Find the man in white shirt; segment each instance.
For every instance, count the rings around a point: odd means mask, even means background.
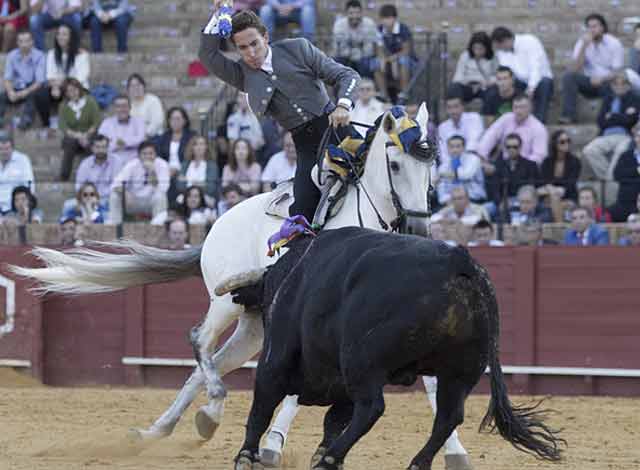
[[[615,74],[624,67],[624,48],[621,42],[615,37],[607,32],[608,28],[605,18],[598,14],[591,14],[584,19],[587,32],[576,43],[573,52],[573,59],[570,71],[563,76],[563,104],[562,115],[559,121],[563,124],[577,122],[577,100],[578,92],[584,96],[591,98],[603,97],[610,92],[609,84]]]
[[[470,246],[479,246],[498,247],[505,246],[504,242],[494,238],[494,232],[492,224],[484,219],[479,221],[473,226],[471,239],[467,245]]]
[[[550,102],[553,95],[553,77],[549,60],[543,45],[538,38],[530,34],[516,34],[504,27],[496,27],[492,33],[492,41],[500,65],[509,67],[515,75],[517,84],[525,88],[525,92],[534,104],[534,114],[541,122],[545,123]]]
[[[249,106],[246,93],[239,92],[237,96],[235,111],[231,114],[227,120],[227,137],[231,142],[240,138],[248,139],[255,152],[259,151],[263,146],[265,142],[261,125],[255,114],[251,110]]]
[[[376,119],[384,113],[385,109],[385,104],[378,100],[375,96],[376,93],[375,84],[371,79],[365,78],[360,81],[358,98],[355,103],[354,109],[351,112],[351,120],[360,123],[369,125],[373,125]],[[360,133],[365,133],[367,129],[362,129],[357,126]]]
[[[464,187],[471,200],[477,203],[485,202],[487,198],[486,191],[484,185],[484,175],[480,158],[476,155],[465,151],[465,141],[462,136],[454,135],[448,139],[447,145],[449,153],[449,158],[443,161],[438,168],[439,181],[437,188],[438,200],[441,205],[447,204],[451,199],[451,195],[452,189],[458,186]]]
[[[482,220],[488,220],[489,216],[483,206],[476,204],[470,202],[469,196],[464,186],[455,186],[451,192],[451,197],[449,205],[437,212],[432,218],[432,222],[439,222],[445,224],[454,224],[461,223],[465,225],[471,226]]]
[[[296,169],[297,155],[295,145],[291,133],[287,132],[283,139],[283,150],[273,155],[269,160],[262,174],[261,179],[263,183],[263,191],[267,192],[272,189],[272,184],[276,184],[291,179],[295,176]]]
[[[481,137],[484,131],[484,125],[483,120],[479,113],[475,112],[465,112],[463,100],[462,96],[451,95],[446,98],[446,110],[448,118],[438,126],[438,137],[440,157],[441,163],[446,162],[449,157],[447,145],[450,138],[455,135],[463,137],[465,141],[465,152],[475,152]]]
[[[20,186],[25,186],[31,188],[31,193],[35,193],[35,181],[32,166],[28,156],[15,150],[13,144],[13,139],[10,133],[5,130],[0,130],[0,214],[11,209],[11,199],[13,188]]]
[[[45,31],[59,26],[64,24],[75,30],[79,35],[81,31],[82,21],[82,0],[30,0],[30,10],[31,16],[29,20],[30,24],[30,30],[32,31],[36,48],[42,51],[46,51],[45,42]]]

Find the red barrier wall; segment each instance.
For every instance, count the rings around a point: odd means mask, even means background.
[[[541,248],[475,248],[472,253],[489,271],[496,288],[501,312],[501,361],[503,365],[589,367],[640,369],[640,291],[637,286],[640,273],[640,250],[614,247],[583,248],[547,247]],[[99,384],[169,386],[179,386],[189,373],[189,368],[124,366],[121,361],[123,356],[179,358],[192,358],[192,353],[187,338],[190,328],[201,321],[208,307],[208,295],[202,281],[194,278],[177,283],[135,288],[119,293],[80,297],[50,297],[43,301],[28,294],[24,281],[17,281],[16,330],[0,340],[0,359],[23,359],[32,361],[32,372],[46,383],[56,385]],[[640,379],[539,376],[509,376],[510,390],[517,393],[604,394],[640,396]],[[29,265],[34,261],[24,254],[26,249],[1,247],[0,255],[3,262]],[[229,376],[226,382],[239,386],[250,386],[251,371],[243,370]],[[477,390],[487,391],[487,384],[483,381]],[[0,272],[7,277],[4,265]]]

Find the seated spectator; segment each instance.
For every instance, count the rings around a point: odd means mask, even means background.
[[[29,11],[29,0],[0,0],[0,30],[1,52],[6,54],[10,50],[15,47],[16,33],[20,30],[27,27],[28,24],[27,15]]]
[[[28,156],[14,149],[12,134],[5,130],[0,130],[0,214],[4,212],[9,211],[13,203],[12,194],[15,187],[22,186],[33,188],[33,192],[35,192],[35,180],[31,162]]]
[[[45,85],[46,78],[45,71],[45,56],[41,51],[33,47],[33,39],[30,32],[24,30],[17,33],[17,41],[18,47],[7,55],[4,72],[4,86],[0,96],[0,127],[5,127],[4,116],[8,105],[23,105],[21,115],[17,127],[23,130],[28,128],[32,125],[36,108],[44,124],[46,118],[46,102],[42,100],[43,94],[37,91]]]
[[[13,225],[22,226],[34,223],[41,223],[43,218],[42,213],[37,207],[37,200],[30,190],[27,186],[15,186],[11,195],[11,206],[10,210],[2,214],[2,219],[3,223]]]
[[[486,211],[481,205],[475,204],[470,202],[468,193],[463,186],[456,186],[451,191],[450,204],[433,215],[432,221],[446,224],[459,222],[470,226],[476,224],[479,220],[488,219],[488,215]]]
[[[63,84],[66,78],[75,78],[85,89],[89,89],[90,62],[88,52],[79,47],[79,34],[64,23],[57,28],[53,48],[48,51],[46,61],[46,73],[47,85],[41,88],[38,93],[43,93],[44,109],[46,113],[43,118],[43,126],[49,126],[50,114],[57,109],[64,96]],[[53,128],[57,127],[54,123]]]
[[[432,240],[438,240],[443,241],[447,244],[451,246],[457,246],[458,242],[455,240],[447,238],[447,234],[443,226],[440,222],[433,222],[430,224],[431,236]]]
[[[146,92],[146,83],[141,75],[135,73],[130,75],[127,81],[127,91],[131,105],[131,115],[139,118],[144,121],[146,138],[151,139],[162,133],[164,124],[164,111],[162,101],[156,95]]]
[[[284,150],[273,155],[269,160],[262,174],[262,180],[263,192],[267,192],[271,190],[273,185],[294,178],[297,166],[297,155],[295,145],[291,133],[287,132],[284,138]]]
[[[593,187],[589,186],[582,186],[578,192],[578,206],[589,210],[596,223],[611,223],[612,221],[611,214],[603,206],[599,204],[597,193]],[[569,221],[572,219],[569,215]]]
[[[627,74],[635,93],[640,95],[640,23],[636,23],[634,30],[635,36],[633,45],[630,49],[629,54],[630,68],[627,70]]]
[[[90,145],[92,154],[81,161],[76,173],[76,182],[75,187],[77,192],[86,183],[93,183],[97,188],[100,200],[100,204],[107,207],[110,199],[111,187],[122,166],[121,160],[114,154],[109,152],[109,139],[100,133],[92,136]]]
[[[589,14],[584,21],[588,31],[575,44],[570,71],[563,76],[562,87],[563,100],[562,115],[559,120],[563,124],[577,122],[577,101],[578,93],[589,98],[603,97],[609,93],[609,83],[617,72],[623,68],[624,62],[624,48],[621,42],[615,37],[608,33],[608,27],[605,18],[599,14]]]
[[[78,223],[74,217],[62,217],[59,222],[60,242],[59,244],[63,247],[71,247],[82,246],[83,243],[78,239],[76,237]]]
[[[398,14],[396,6],[392,4],[386,4],[381,7],[379,12],[380,22],[378,29],[382,44],[378,51],[378,67],[374,74],[375,80],[379,91],[386,100],[390,100],[389,85],[389,79],[398,84],[394,87],[399,91],[398,97],[400,101],[406,101],[406,93],[414,63],[416,61],[413,49],[413,40],[411,31],[408,26],[398,20]]]
[[[448,158],[443,160],[438,169],[439,180],[437,190],[439,202],[442,206],[450,202],[452,189],[458,186],[463,186],[472,201],[476,203],[486,202],[487,196],[484,185],[484,176],[480,159],[477,155],[465,151],[465,140],[463,136],[454,135],[447,141],[448,153]]]
[[[552,239],[543,238],[543,226],[541,222],[533,217],[522,222],[517,229],[517,244],[521,246],[551,246],[558,245],[558,242]]]
[[[144,141],[145,131],[144,121],[138,118],[131,116],[130,110],[131,110],[129,98],[125,95],[119,95],[114,100],[112,105],[114,110],[114,115],[104,119],[98,130],[99,133],[105,135],[109,140],[109,151],[120,159],[123,165],[129,162],[137,159],[139,146]]]
[[[139,157],[126,163],[115,179],[111,187],[109,208],[110,214],[110,223],[115,224],[123,223],[123,203],[127,214],[144,215],[152,218],[167,209],[167,192],[169,188],[169,166],[166,161],[161,158],[157,157],[155,145],[149,141],[144,141],[139,146],[138,152]]]
[[[210,225],[214,223],[217,217],[216,210],[211,208],[206,201],[206,196],[202,188],[198,186],[190,186],[181,193],[179,197],[179,202],[174,212],[181,218],[187,221],[189,225]],[[161,225],[166,223],[170,218],[170,214],[167,210],[155,216],[150,223],[153,225]]]
[[[583,157],[588,162],[597,178],[601,180],[611,180],[613,171],[620,155],[627,150],[631,141],[631,129],[637,124],[640,111],[640,99],[631,91],[629,81],[624,73],[616,73],[611,82],[612,94],[605,97],[598,116],[598,123],[601,134],[583,148]],[[615,188],[611,191],[615,192]]]
[[[338,18],[334,23],[332,37],[333,41],[331,54],[335,60],[354,69],[363,77],[373,78],[373,73],[375,69],[375,61],[377,53],[378,37],[377,26],[374,20],[363,15],[361,0],[348,0],[345,7],[346,15]]]
[[[509,156],[506,147],[502,150],[507,136],[516,133],[521,139],[520,154],[523,158],[540,165],[547,156],[548,146],[548,132],[544,125],[531,113],[531,104],[529,98],[524,95],[518,95],[513,102],[513,112],[505,114],[493,123],[486,131],[480,140],[476,152],[483,158],[487,160],[494,149],[498,149],[505,159]]]
[[[531,34],[516,34],[504,27],[496,27],[492,33],[493,44],[500,65],[509,67],[513,71],[517,82],[534,104],[534,115],[540,122],[545,123],[550,102],[553,95],[553,78],[550,63],[543,45],[537,37]]]
[[[79,154],[85,156],[90,153],[91,139],[100,125],[102,118],[100,108],[95,100],[76,78],[68,78],[62,86],[66,100],[60,108],[59,117],[59,128],[63,135],[62,143],[63,155],[60,175],[61,181],[68,181],[71,174],[74,158]]]
[[[30,24],[30,28],[33,35],[36,48],[42,51],[46,50],[45,43],[45,31],[49,30],[64,24],[70,27],[79,35],[81,31],[82,23],[82,12],[83,4],[82,0],[31,0],[30,13],[31,11]]]
[[[74,203],[63,210],[62,219],[74,218],[78,223],[87,224],[103,224],[107,218],[107,209],[100,202],[100,196],[94,183],[88,182],[81,185],[80,189],[76,193],[76,197]]]
[[[218,166],[214,160],[206,138],[202,136],[196,135],[187,144],[181,169],[177,177],[176,187],[179,192],[184,191],[187,187],[196,186],[201,187],[211,201],[218,198],[218,192],[220,176]]]
[[[255,160],[255,155],[250,143],[245,139],[241,138],[234,141],[231,150],[227,164],[224,166],[222,176],[222,185],[224,187],[232,183],[238,184],[244,195],[252,196],[258,193],[261,188],[261,167]]]
[[[168,223],[167,236],[169,242],[168,247],[169,250],[183,250],[190,247],[188,243],[189,237],[189,232],[187,223],[182,218],[177,218]]]
[[[239,138],[243,138],[249,141],[254,151],[258,152],[265,143],[261,125],[258,119],[250,109],[246,93],[238,93],[236,100],[236,106],[234,112],[227,118],[227,137],[231,142]]]
[[[483,218],[475,224],[472,229],[472,238],[467,245],[472,247],[475,246],[481,246],[500,247],[505,245],[503,242],[494,238],[494,230],[492,224]]]
[[[519,188],[517,194],[517,206],[510,212],[510,223],[515,226],[521,225],[523,223],[530,220],[536,220],[543,223],[550,223],[554,221],[552,213],[548,207],[544,207],[540,204],[535,186],[531,185],[524,185]]]
[[[306,38],[312,41],[316,30],[316,19],[315,4],[314,0],[266,0],[266,4],[260,8],[260,17],[267,28],[270,37],[275,38],[275,27],[294,23],[300,25],[302,34]]]
[[[91,33],[91,41],[92,51],[99,53],[103,52],[102,39],[102,33],[105,28],[114,27],[116,31],[117,45],[117,53],[128,53],[128,32],[133,19],[133,9],[129,5],[129,0],[93,0],[90,9],[88,20]]]
[[[197,134],[191,128],[191,122],[187,112],[183,107],[176,106],[169,109],[166,115],[166,130],[159,136],[154,139],[159,157],[167,161],[169,165],[172,178],[175,177],[180,170],[184,159],[184,155],[188,142]]]
[[[240,186],[235,183],[230,183],[222,188],[222,197],[218,204],[218,215],[220,216],[245,199],[245,196]]]
[[[571,140],[566,131],[560,129],[553,133],[550,140],[549,151],[549,156],[542,162],[540,174],[542,186],[538,190],[538,194],[545,196],[553,196],[557,198],[574,201],[577,201],[577,194],[576,183],[579,177],[581,169],[581,162],[571,151]]]
[[[460,136],[464,138],[467,152],[475,152],[481,137],[484,131],[484,125],[481,116],[476,112],[465,112],[463,100],[460,95],[448,95],[446,101],[446,110],[448,119],[443,122],[439,125],[437,130],[439,143],[440,162],[444,162],[449,158],[448,151],[448,142],[451,136]]]
[[[245,10],[250,10],[257,14],[258,14],[260,9],[264,5],[264,0],[234,0],[232,7],[233,7],[234,12]]]
[[[283,150],[283,138],[286,131],[282,126],[275,121],[272,117],[263,115],[259,120],[262,128],[265,144],[256,155],[257,160],[263,168],[265,166],[271,156]],[[227,160],[226,154],[222,156],[220,152],[215,152],[218,165],[221,171]],[[217,141],[220,136],[216,136]],[[225,160],[221,161],[221,157]]]
[[[371,79],[365,78],[360,81],[358,89],[358,97],[351,112],[351,120],[357,122],[373,126],[377,118],[383,114],[386,109],[385,104],[378,100],[375,96],[376,92],[374,83]],[[361,134],[365,134],[367,129],[362,129],[357,126]]]
[[[484,95],[483,105],[481,113],[486,119],[488,124],[493,123],[498,118],[505,114],[513,111],[513,100],[519,91],[516,87],[513,72],[509,67],[503,66],[499,66],[496,73],[496,83],[487,89]]]
[[[578,206],[573,209],[571,213],[571,227],[565,232],[564,245],[575,246],[609,245],[609,234],[607,230],[594,223],[592,213],[588,208]]]
[[[619,183],[619,189],[616,203],[609,209],[614,222],[623,222],[627,220],[630,214],[635,213],[638,197],[640,194],[640,126],[637,126],[634,132],[634,143],[630,146],[626,152],[621,155],[614,169],[613,174],[614,179]]]
[[[625,246],[640,247],[640,220],[635,222],[628,222],[626,225],[626,236],[619,239],[618,245]]]
[[[490,87],[496,83],[496,75],[498,64],[498,60],[494,55],[491,40],[485,31],[474,33],[471,37],[466,50],[462,52],[458,60],[455,72],[448,93],[462,96],[465,102],[469,102],[475,98],[480,98],[484,100],[485,93]]]

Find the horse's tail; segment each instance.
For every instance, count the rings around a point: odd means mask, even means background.
[[[173,281],[192,276],[201,276],[200,261],[202,245],[184,250],[173,251],[149,247],[129,240],[99,243],[103,248],[120,250],[120,254],[84,248],[77,248],[64,252],[38,247],[31,252],[45,264],[44,268],[27,268],[16,266],[10,266],[11,270],[18,275],[38,281],[40,285],[32,290],[42,294],[49,293],[78,294],[101,293],[119,290],[134,286]]]
[[[492,432],[497,430],[501,436],[519,450],[530,453],[541,459],[556,461],[561,460],[561,453],[560,444],[566,444],[565,440],[558,437],[559,431],[551,429],[543,422],[547,410],[536,410],[540,403],[530,407],[516,406],[510,402],[499,359],[499,332],[498,307],[494,291],[485,270],[481,267],[483,279],[479,282],[485,282],[492,295],[487,295],[489,328],[489,348],[488,355],[490,371],[491,397],[488,410],[480,426],[480,431]]]

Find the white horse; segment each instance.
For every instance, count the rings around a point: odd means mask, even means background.
[[[267,266],[271,262],[266,253],[266,240],[281,227],[282,219],[264,214],[272,195],[265,193],[251,198],[232,208],[215,223],[201,247],[175,252],[146,247],[133,242],[113,242],[105,245],[128,249],[128,253],[113,254],[86,249],[76,249],[65,253],[43,248],[35,248],[33,253],[44,262],[46,268],[30,269],[14,267],[15,273],[40,281],[42,292],[81,294],[114,291],[132,286],[176,280],[201,273],[211,297],[211,303],[203,324],[192,332],[192,341],[199,363],[185,383],[171,406],[147,429],[135,429],[136,435],[143,439],[161,438],[170,435],[181,416],[205,384],[210,402],[197,412],[196,421],[198,432],[205,439],[211,438],[222,419],[226,390],[220,377],[240,367],[260,350],[263,339],[262,318],[245,314],[243,307],[232,303],[230,295],[214,297],[214,289],[218,283],[234,274]],[[325,224],[328,229],[357,225],[360,219],[365,227],[377,229],[381,228],[379,216],[388,224],[404,210],[425,212],[427,208],[426,192],[429,182],[431,163],[406,153],[391,139],[402,131],[400,120],[388,111],[383,117],[370,147],[361,181],[361,192],[349,186],[342,209]],[[267,452],[275,461],[280,457],[289,426],[297,411],[297,398],[288,396],[267,440]],[[446,468],[469,468],[466,452],[454,432],[445,445]],[[424,143],[427,137],[428,110],[423,102],[416,118]],[[239,320],[234,333],[218,351],[214,351],[218,338],[235,320]],[[435,379],[425,379],[430,403],[435,412]],[[362,194],[365,189],[370,202]]]

